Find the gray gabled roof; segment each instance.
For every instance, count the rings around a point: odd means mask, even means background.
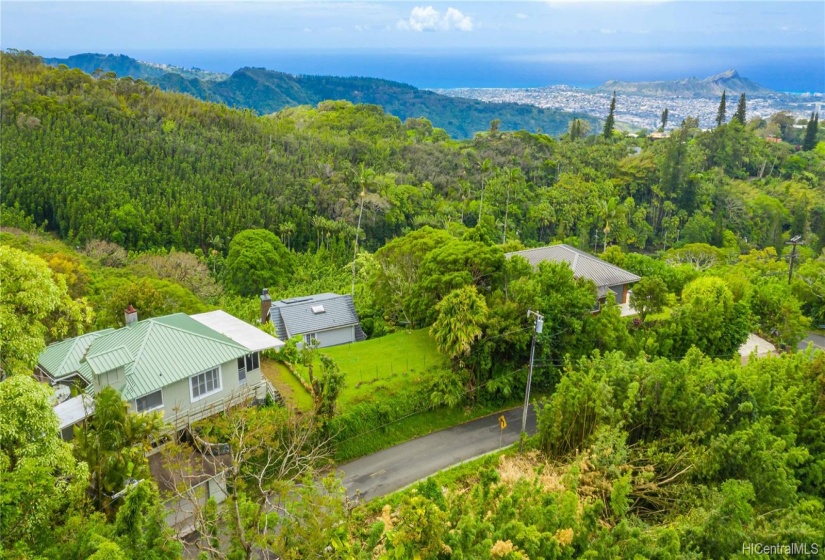
[[[351,296],[326,293],[316,295],[273,302],[269,312],[279,338],[286,340],[296,335],[318,332],[353,325],[360,325],[358,317]]]
[[[628,271],[566,244],[559,244],[509,253],[504,254],[508,258],[514,255],[518,255],[526,259],[535,268],[539,263],[544,261],[565,262],[569,265],[576,277],[592,280],[599,290],[599,295],[603,296],[609,286],[621,285],[640,281],[640,277]]]

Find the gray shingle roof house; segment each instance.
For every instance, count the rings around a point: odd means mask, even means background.
[[[286,340],[300,334],[304,338],[304,342],[316,341],[320,348],[366,340],[366,336],[363,331],[351,296],[326,293],[271,302],[265,289],[261,297],[262,303],[262,321],[271,320],[279,339]]]
[[[136,310],[129,308],[125,327],[100,331],[49,345],[39,356],[37,371],[38,377],[57,387],[80,382],[89,396],[108,386],[116,388],[135,411],[161,410],[167,422],[177,425],[202,418],[220,411],[243,395],[262,398],[266,391],[260,369],[259,352],[266,348],[275,348],[284,345],[281,341],[224,312],[214,312],[191,316],[181,313],[138,321]],[[78,407],[70,404],[63,407],[67,410],[67,419],[77,416],[71,412]],[[69,428],[70,424],[61,423],[61,428]]]
[[[640,281],[640,277],[628,271],[566,244],[558,244],[549,246],[508,253],[504,256],[509,258],[515,255],[523,257],[534,267],[543,261],[566,262],[572,270],[575,277],[592,280],[596,285],[599,300],[604,300],[609,290],[614,292],[617,304],[627,304],[628,293],[630,284]]]

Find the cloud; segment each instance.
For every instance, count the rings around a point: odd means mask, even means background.
[[[528,17],[528,15],[523,13],[517,13],[515,17],[519,19],[527,19]]]
[[[472,19],[453,7],[449,7],[443,15],[431,6],[424,7],[418,6],[412,9],[408,20],[399,20],[396,25],[397,29],[409,30],[418,32],[431,31],[449,31],[453,30],[468,31],[472,31],[474,26]]]
[[[601,28],[600,31],[600,33],[605,34],[616,34],[617,32],[616,30],[607,28]]]

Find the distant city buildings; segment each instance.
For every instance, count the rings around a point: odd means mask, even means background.
[[[433,91],[449,96],[471,98],[491,102],[509,102],[529,104],[544,108],[583,113],[604,119],[607,115],[612,94],[561,85],[539,88],[517,88],[441,89]],[[667,130],[677,128],[686,116],[698,117],[700,128],[706,129],[714,126],[719,103],[719,98],[702,98],[669,96],[663,97],[632,95],[617,93],[616,120],[638,129],[657,130],[661,125],[661,114],[666,107],[669,111]],[[796,119],[807,119],[817,103],[822,101],[820,95],[795,95],[778,93],[772,96],[749,98],[747,102],[748,119],[755,117],[767,118],[780,111],[791,111]]]

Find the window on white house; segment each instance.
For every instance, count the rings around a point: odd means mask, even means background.
[[[135,407],[138,412],[146,412],[158,409],[163,407],[162,390],[158,390],[154,392],[138,398],[135,401]]]
[[[245,360],[246,366],[246,370],[249,371],[253,370],[258,369],[260,365],[259,362],[259,355],[257,351],[246,356]]]
[[[317,340],[316,333],[306,333],[308,334],[304,334],[304,342],[307,344],[312,345],[317,344]]]
[[[246,362],[245,358],[242,357],[237,359],[238,372],[238,376],[239,384],[242,385],[246,383],[246,375],[247,371]]]
[[[220,372],[218,367],[216,367],[194,376],[190,377],[191,399],[192,402],[199,400],[214,393],[218,392],[222,389],[221,382]]]

